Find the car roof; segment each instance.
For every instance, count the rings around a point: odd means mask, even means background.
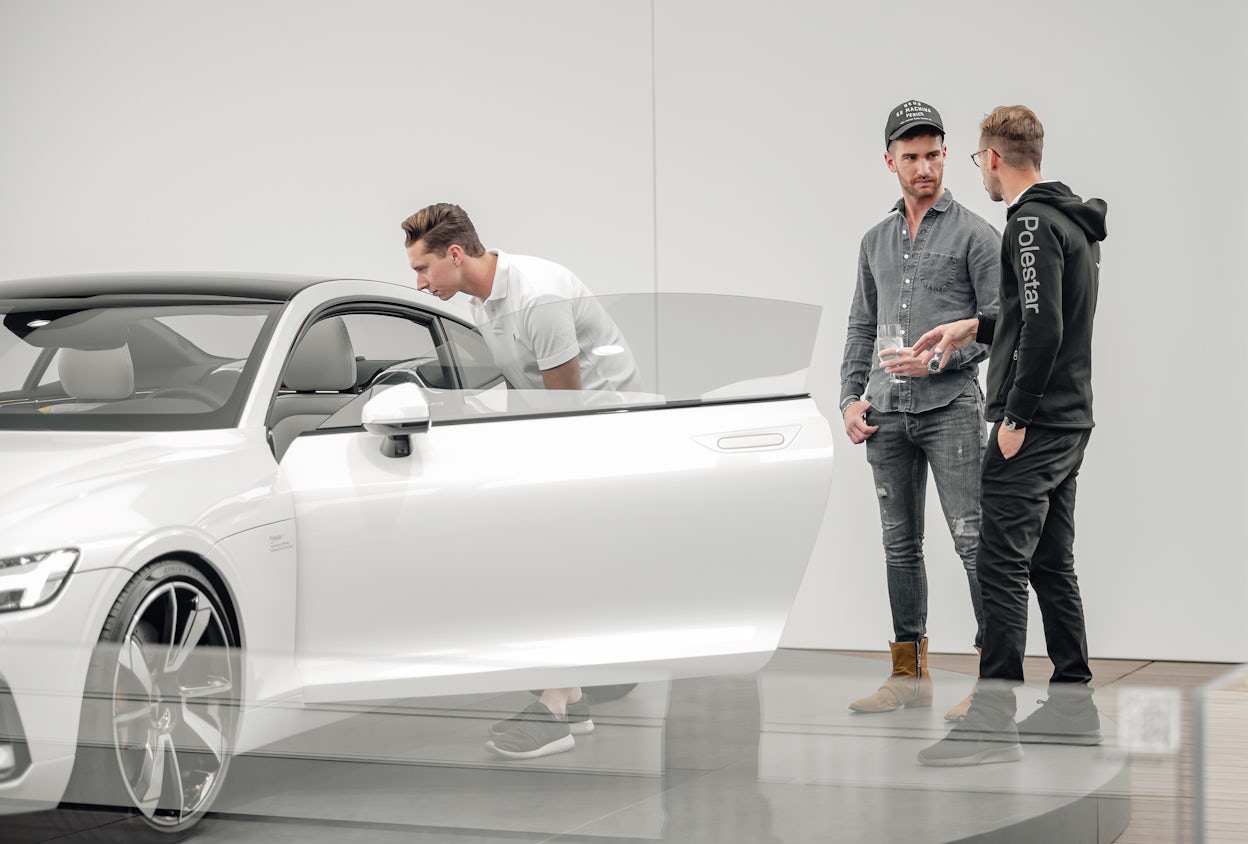
[[[220,296],[279,302],[287,301],[300,291],[315,284],[337,279],[331,276],[293,275],[227,272],[215,273],[191,272],[138,272],[124,273],[68,275],[0,281],[0,299],[66,299],[118,295],[163,296]]]

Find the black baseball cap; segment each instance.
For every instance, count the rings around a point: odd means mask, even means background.
[[[885,142],[886,148],[889,143],[908,131],[919,126],[930,126],[935,128],[941,135],[945,134],[941,117],[935,108],[923,102],[916,100],[908,100],[898,105],[890,112],[885,129]]]

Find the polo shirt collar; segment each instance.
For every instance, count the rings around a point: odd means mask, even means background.
[[[506,298],[508,292],[509,268],[510,264],[506,253],[496,249],[489,249],[488,253],[496,255],[497,259],[495,271],[490,294],[486,301],[495,302]]]

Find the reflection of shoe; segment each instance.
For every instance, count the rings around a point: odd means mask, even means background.
[[[1101,742],[1099,713],[1089,694],[1067,696],[1054,691],[1046,701],[1038,701],[1043,705],[1017,725],[1020,741],[1027,743],[1043,743],[1085,745],[1095,745]]]
[[[1012,719],[996,724],[973,704],[966,717],[954,727],[945,738],[919,752],[918,759],[921,764],[932,766],[964,766],[1019,761],[1023,755],[1016,726]]]
[[[968,696],[949,710],[944,716],[944,720],[954,722],[960,722],[964,720],[973,702],[975,692],[973,690]]]
[[[589,709],[590,699],[588,695],[583,693],[582,698],[575,703],[569,703],[567,707],[567,722],[570,734],[574,736],[588,735],[594,731],[594,724],[591,718]],[[530,712],[532,705],[521,712],[507,719],[496,722],[490,726],[489,731],[492,735],[501,735],[507,732],[517,720],[528,720],[533,717]],[[543,706],[543,711],[550,712]]]
[[[509,725],[505,732],[486,742],[485,748],[509,759],[530,759],[572,750],[576,743],[569,729],[569,721],[559,719],[542,703],[534,702],[516,716],[504,722]]]
[[[946,721],[959,722],[964,719],[973,701],[975,693],[975,688],[973,688],[970,694],[962,701],[954,706],[945,714],[944,718]],[[982,656],[982,648],[979,646],[975,646],[975,650]]]

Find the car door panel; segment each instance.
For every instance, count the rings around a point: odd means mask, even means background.
[[[821,524],[831,476],[831,435],[809,398],[778,401],[440,425],[412,437],[412,454],[402,459],[383,456],[380,437],[360,431],[299,437],[283,460],[282,470],[294,496],[300,549],[298,639],[308,699],[337,699],[511,688],[523,677],[580,682],[633,678],[647,666],[662,674],[688,659],[687,671],[739,654],[765,654],[774,649]]]

